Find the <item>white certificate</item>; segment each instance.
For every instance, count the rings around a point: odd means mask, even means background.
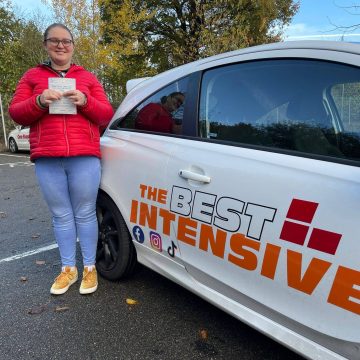
[[[53,102],[49,105],[49,114],[77,114],[77,109],[76,105],[71,102],[68,98],[62,97],[61,99]],[[48,78],[48,85],[49,89],[57,90],[61,93],[71,90],[76,90],[76,79],[72,78],[62,78],[56,77],[54,78]]]

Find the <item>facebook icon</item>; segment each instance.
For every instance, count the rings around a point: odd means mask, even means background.
[[[134,237],[136,241],[140,242],[138,243],[143,243],[144,241],[144,234],[142,230],[139,226],[134,226],[132,232]]]

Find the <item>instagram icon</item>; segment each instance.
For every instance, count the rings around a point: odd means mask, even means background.
[[[161,237],[158,233],[150,231],[150,241],[151,247],[157,251],[162,252],[162,242]]]

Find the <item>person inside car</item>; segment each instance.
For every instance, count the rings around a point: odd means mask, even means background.
[[[181,123],[173,118],[173,113],[177,110],[182,106],[185,99],[185,95],[181,92],[174,92],[170,94],[161,98],[160,103],[156,103],[152,102],[148,104],[141,109],[137,115],[135,122],[135,128],[141,130],[153,131],[157,132],[166,133],[173,133],[178,134],[181,130]]]
[[[35,170],[41,190],[51,212],[54,231],[59,248],[62,265],[61,273],[55,280],[50,290],[51,294],[57,295],[65,293],[78,278],[76,263],[76,240],[79,239],[83,260],[84,270],[80,290],[81,295],[96,291],[98,284],[95,266],[98,232],[96,213],[96,201],[101,175],[100,156],[100,141],[99,128],[107,125],[113,114],[113,109],[101,85],[95,76],[80,66],[73,63],[74,43],[73,35],[64,24],[55,23],[46,28],[43,45],[49,57],[49,60],[27,71],[19,82],[8,110],[13,120],[22,125],[30,125],[30,158],[35,164]]]

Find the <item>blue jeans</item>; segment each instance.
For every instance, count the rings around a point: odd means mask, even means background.
[[[42,193],[52,214],[53,226],[56,240],[58,244],[62,263],[62,266],[75,266],[76,262],[76,242],[78,237],[80,244],[84,266],[94,265],[95,263],[98,235],[98,228],[96,214],[96,201],[101,175],[101,168],[100,161],[97,157],[85,156],[78,157],[58,158],[40,158],[35,161],[35,170]]]

